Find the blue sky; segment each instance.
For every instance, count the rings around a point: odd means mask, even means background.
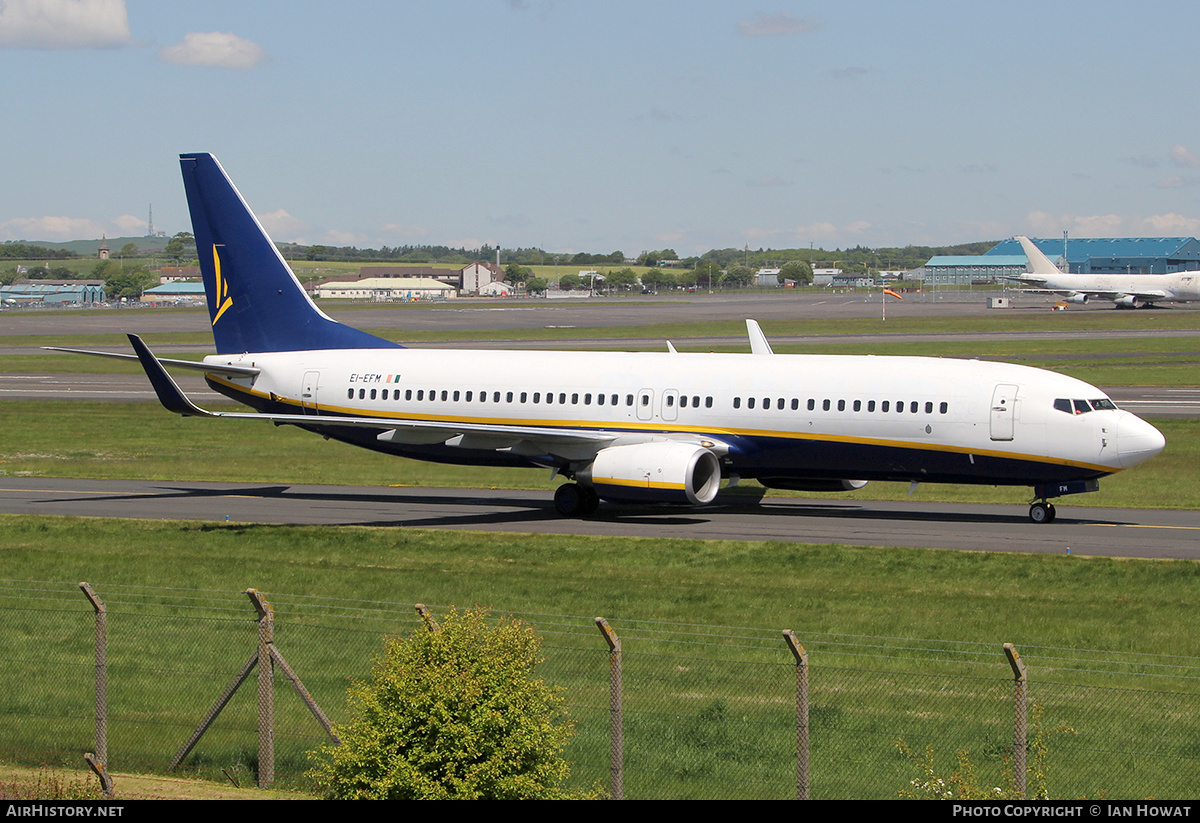
[[[0,62],[8,114],[0,143],[0,240],[58,240],[145,233],[149,203],[158,230],[190,230],[177,163],[180,152],[212,151],[276,240],[366,246],[415,244],[541,246],[551,251],[638,252],[669,247],[686,256],[712,248],[943,244],[1013,236],[1200,235],[1200,107],[1195,106],[1200,5],[1180,2],[885,2],[493,0],[426,2],[309,2],[305,0],[0,0]]]

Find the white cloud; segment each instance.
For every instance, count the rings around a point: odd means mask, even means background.
[[[815,31],[820,27],[815,21],[797,18],[786,12],[762,13],[752,19],[743,19],[738,22],[738,31],[744,35],[751,36],[765,36],[806,33]]]
[[[1181,145],[1176,145],[1171,147],[1169,154],[1172,163],[1177,166],[1191,168],[1200,167],[1200,158],[1190,151],[1185,147]]]
[[[0,0],[0,47],[15,48],[60,49],[115,48],[133,43],[124,0]]]
[[[258,44],[228,32],[189,32],[181,43],[162,48],[157,55],[163,61],[179,65],[196,65],[240,69],[252,68],[268,58],[266,51]]]
[[[1154,184],[1156,188],[1168,189],[1181,188],[1188,188],[1200,185],[1200,179],[1194,176],[1182,175],[1173,175],[1161,179]]]
[[[272,239],[288,242],[303,242],[296,237],[311,228],[310,224],[291,215],[285,209],[280,209],[273,212],[257,214],[258,219]]]
[[[132,215],[122,215],[112,221],[123,234],[131,236],[135,233],[142,233],[147,228],[148,224],[146,220]]]
[[[1025,218],[1030,234],[1043,237],[1060,236],[1065,229],[1072,237],[1128,237],[1151,236],[1191,236],[1200,234],[1200,218],[1191,218],[1173,213],[1145,216],[1108,214],[1104,215],[1075,215],[1071,214],[1053,215],[1043,212],[1031,212]]]
[[[16,218],[0,224],[0,235],[10,239],[35,241],[42,240],[67,241],[77,239],[89,239],[98,238],[106,232],[104,226],[98,222],[85,218],[76,218],[61,216],[45,216],[36,218]]]
[[[332,229],[325,232],[323,242],[330,245],[343,246],[359,246],[365,243],[368,238],[364,235],[358,234],[351,232]]]

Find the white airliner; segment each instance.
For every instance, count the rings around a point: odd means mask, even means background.
[[[1033,486],[1032,520],[1050,523],[1056,513],[1048,498],[1097,489],[1097,479],[1146,461],[1164,449],[1164,438],[1154,427],[1116,406],[1102,391],[1080,380],[1029,367],[972,360],[910,357],[776,355],[755,321],[747,321],[752,353],[648,353],[443,350],[411,349],[340,324],[314,305],[217,161],[209,154],[184,154],[181,163],[218,354],[197,362],[160,359],[134,334],[129,339],[138,357],[165,408],[185,416],[273,421],[385,453],[448,463],[541,467],[568,478],[553,497],[562,515],[589,515],[602,499],[614,504],[656,502],[697,505],[712,503],[722,482],[751,478],[770,488],[824,491],[857,489],[870,480]],[[257,410],[253,413],[215,413],[198,408],[180,390],[164,367],[197,369],[214,389]]]
[[[1129,308],[1160,302],[1181,302],[1200,301],[1200,271],[1190,271],[1168,274],[1078,274],[1064,273],[1027,237],[1017,236],[1033,270],[1029,273],[1005,278],[1036,286],[1028,291],[1063,295],[1064,302],[1082,304],[1093,298],[1113,301],[1117,307]]]

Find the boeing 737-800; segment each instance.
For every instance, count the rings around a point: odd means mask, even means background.
[[[1161,452],[1165,441],[1156,428],[1116,406],[1102,391],[1080,380],[1029,367],[972,360],[911,357],[776,355],[755,322],[747,321],[752,350],[749,354],[573,352],[444,350],[411,349],[336,322],[315,306],[215,158],[207,154],[184,154],[181,163],[217,351],[200,362],[158,359],[140,338],[129,335],[136,354],[139,359],[166,409],[187,416],[271,421],[389,454],[449,463],[541,467],[569,479],[553,496],[562,515],[588,515],[603,500],[614,504],[656,502],[703,506],[713,501],[722,480],[751,478],[770,488],[822,491],[855,489],[870,480],[1033,486],[1032,520],[1047,523],[1055,518],[1051,497],[1096,489],[1098,478],[1135,466]],[[212,388],[257,410],[251,413],[216,413],[199,408],[179,389],[164,367],[200,370]]]
[[[1006,278],[1036,287],[1025,291],[1060,294],[1065,302],[1082,304],[1093,298],[1113,301],[1117,307],[1128,308],[1160,302],[1183,302],[1200,301],[1200,271],[1189,271],[1167,274],[1074,274],[1062,272],[1028,237],[1016,236],[1030,263],[1031,273]]]

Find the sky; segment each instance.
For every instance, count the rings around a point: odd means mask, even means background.
[[[182,152],[212,151],[275,240],[365,247],[416,245],[539,247],[556,252],[674,249],[683,257],[725,247],[767,248],[943,245],[1013,236],[1200,236],[1200,107],[1195,105],[1200,4],[1180,2],[1005,2],[717,0],[346,0],[334,3],[311,0],[0,0],[0,69],[8,115],[0,140],[0,240],[56,240],[145,235],[150,205],[157,231],[190,231],[177,157]]]

